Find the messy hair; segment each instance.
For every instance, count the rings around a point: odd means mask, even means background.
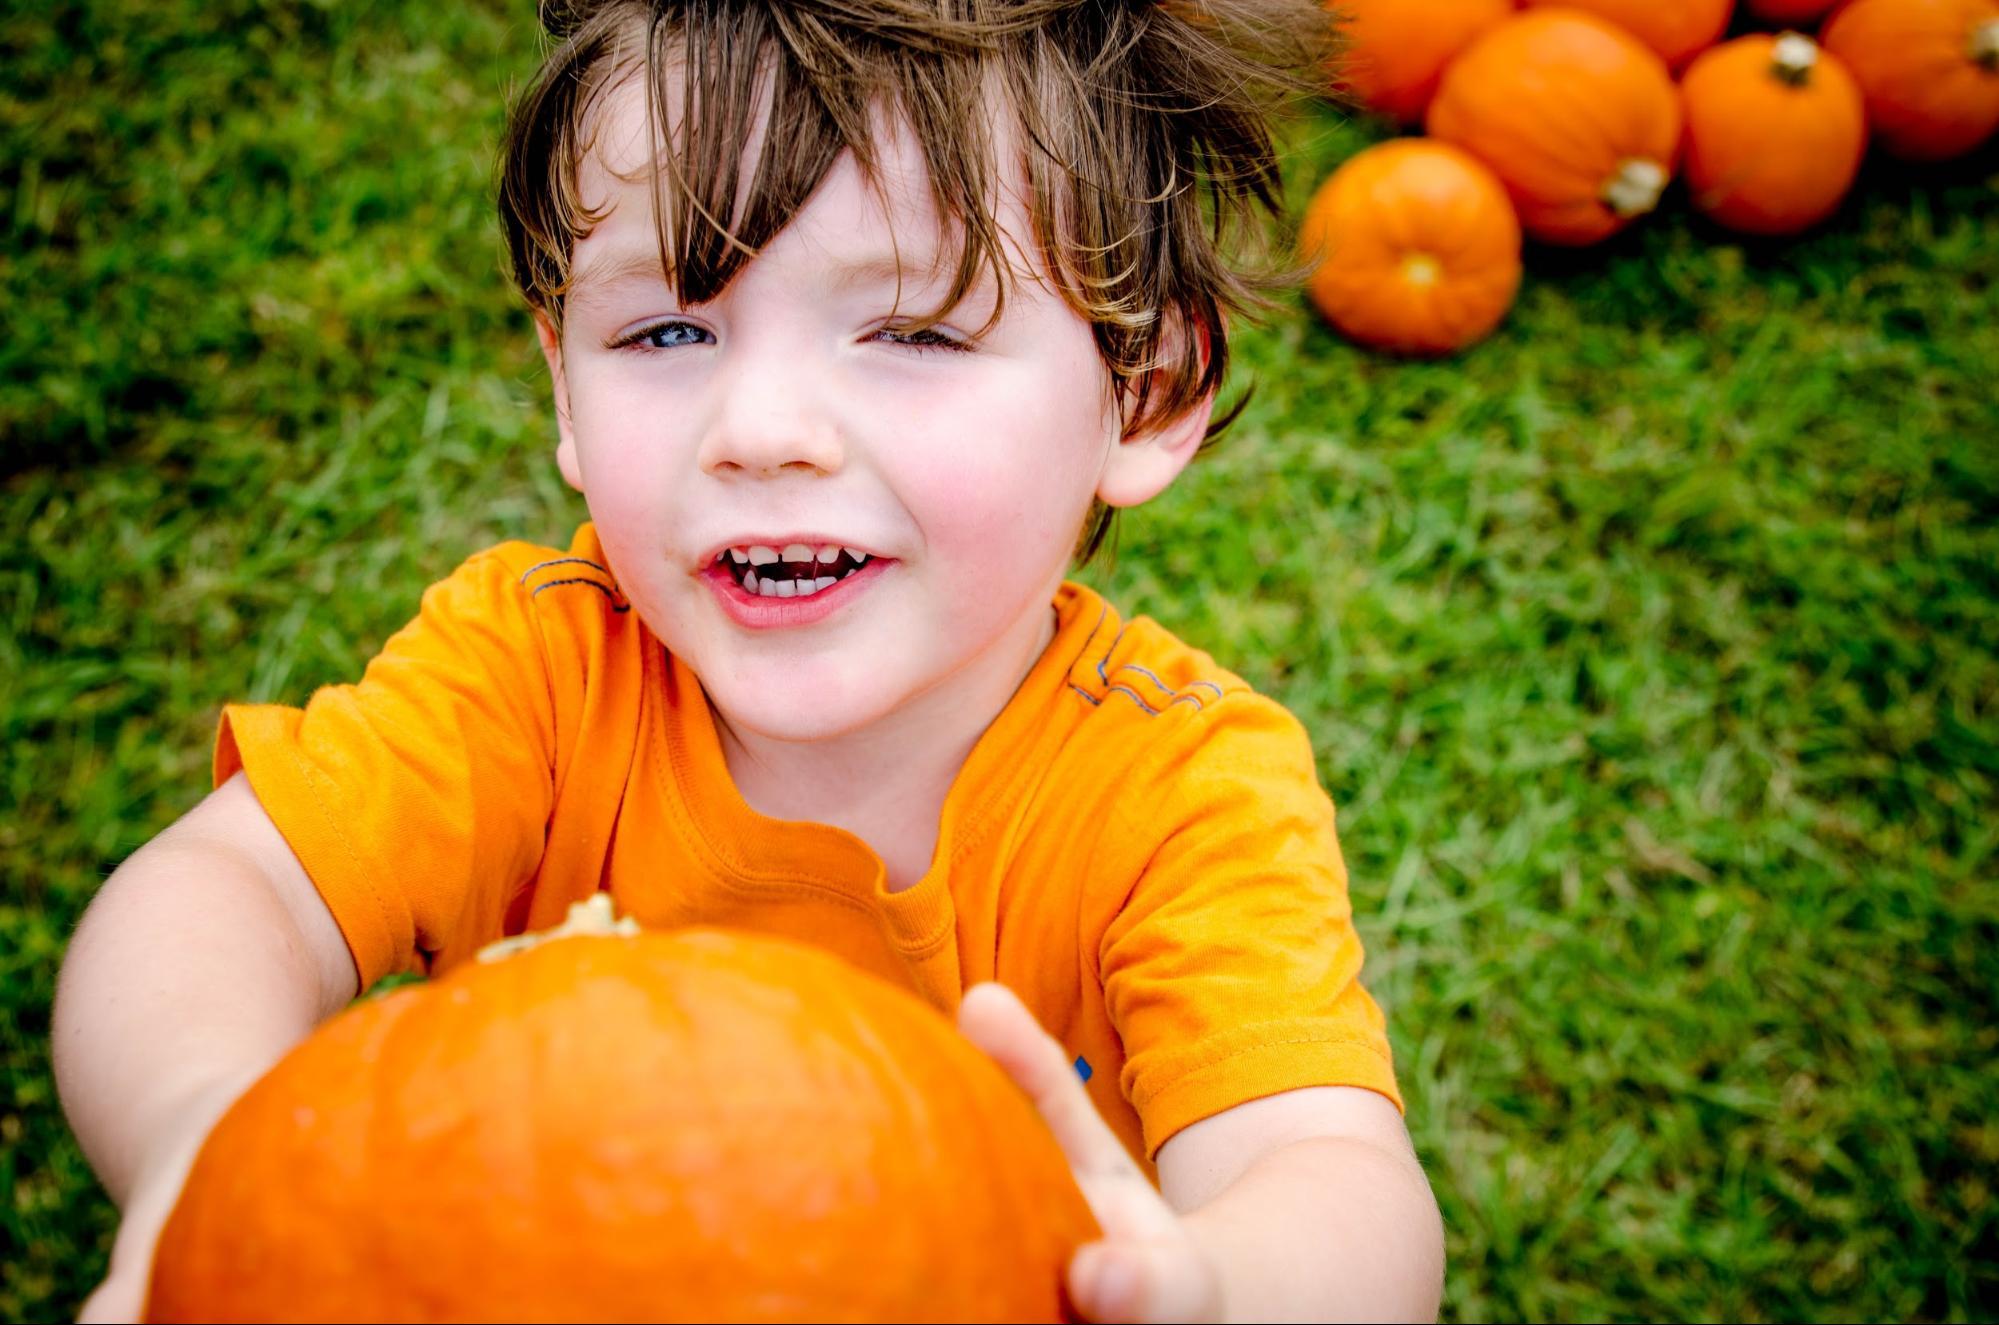
[[[1282,98],[1319,87],[1331,22],[1317,0],[543,0],[542,19],[552,47],[511,115],[503,152],[499,206],[516,282],[529,303],[560,327],[574,244],[600,220],[579,197],[578,166],[592,148],[592,113],[604,95],[642,70],[656,154],[652,175],[662,268],[689,306],[711,301],[797,213],[844,151],[874,180],[881,116],[907,125],[924,159],[938,216],[956,232],[948,293],[930,317],[941,318],[988,274],[1002,302],[1011,276],[996,218],[997,185],[1010,167],[1023,173],[1033,236],[1064,300],[1091,325],[1129,437],[1164,423],[1212,396],[1226,372],[1226,316],[1260,305],[1280,279],[1263,260],[1257,212],[1278,213],[1280,181],[1270,115]],[[994,97],[1014,121],[1024,160],[994,159]],[[1097,552],[1113,513],[1098,503],[1078,545],[1082,561]],[[758,117],[770,122],[746,188],[740,158]],[[1240,413],[1241,401],[1208,426],[1209,443]]]

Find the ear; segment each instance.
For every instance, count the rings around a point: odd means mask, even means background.
[[[566,483],[579,493],[584,491],[573,431],[569,394],[563,363],[560,337],[551,320],[544,311],[536,310],[533,316],[538,340],[550,372],[557,418],[559,439],[556,456],[559,470]]]
[[[1215,395],[1210,392],[1173,417],[1152,420],[1142,432],[1125,434],[1115,442],[1099,478],[1096,496],[1109,507],[1134,507],[1158,495],[1179,475],[1195,455],[1206,436],[1213,409]],[[1186,330],[1165,337],[1160,350],[1168,362],[1177,357],[1177,343]],[[1208,349],[1208,338],[1204,327],[1199,330],[1204,358]]]

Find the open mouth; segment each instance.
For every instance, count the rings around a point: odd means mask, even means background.
[[[793,543],[780,549],[765,545],[730,546],[717,555],[716,564],[728,572],[743,591],[763,597],[807,597],[831,587],[875,559],[869,554],[837,545],[816,547]]]

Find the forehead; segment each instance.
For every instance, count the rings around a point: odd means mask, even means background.
[[[851,148],[840,153],[798,213],[786,219],[771,243],[799,240],[868,273],[930,281],[949,269],[962,248],[964,224],[940,210],[921,144],[908,121],[877,106],[871,117],[870,169],[864,170]],[[573,249],[572,298],[604,279],[661,274],[660,241],[674,249],[673,175],[663,153],[668,135],[679,142],[681,93],[679,68],[662,69],[667,123],[656,123],[643,70],[628,71],[597,96],[583,124],[576,176],[577,196],[589,215],[600,219]],[[1045,268],[1030,238],[1034,233],[1012,119],[994,100],[992,188],[988,214],[999,232],[1008,278],[1042,284]],[[737,185],[731,225],[747,213],[770,129],[766,97],[736,148]]]

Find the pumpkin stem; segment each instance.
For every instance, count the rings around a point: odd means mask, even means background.
[[[1671,176],[1659,162],[1644,158],[1628,158],[1619,162],[1615,173],[1605,182],[1600,195],[1602,201],[1620,217],[1629,218],[1653,210]]]
[[[1970,37],[1969,54],[1972,60],[1988,71],[1999,72],[1999,19],[1989,19],[1974,26]]]
[[[641,932],[637,922],[631,916],[615,919],[612,899],[608,893],[599,892],[582,901],[572,903],[564,920],[558,925],[547,930],[504,938],[495,941],[478,950],[476,957],[482,963],[502,960],[514,954],[557,939],[581,936],[630,936]]]
[[[1810,37],[1794,31],[1786,31],[1777,37],[1773,46],[1771,71],[1778,80],[1788,85],[1801,87],[1808,83],[1811,71],[1819,60],[1819,47]]]

